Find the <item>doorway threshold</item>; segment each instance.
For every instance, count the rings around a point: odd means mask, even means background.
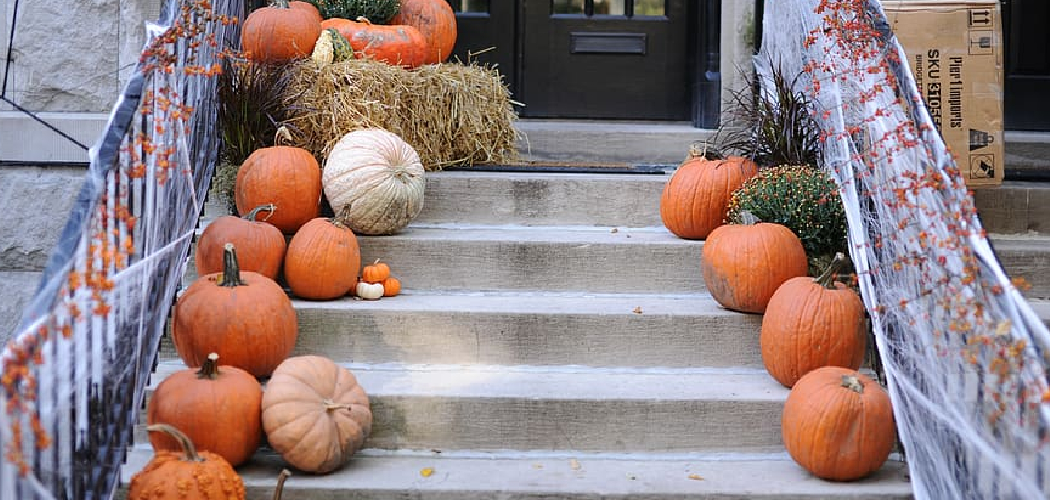
[[[599,161],[585,162],[530,160],[531,161],[507,162],[496,165],[484,165],[445,167],[443,171],[490,172],[527,172],[589,174],[631,174],[662,175],[674,171],[678,166],[674,164],[634,164],[622,162],[603,162]]]

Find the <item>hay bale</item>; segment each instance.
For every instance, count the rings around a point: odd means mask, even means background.
[[[516,133],[513,123],[517,118],[509,92],[496,70],[475,64],[452,63],[427,65],[411,70],[367,59],[354,60],[322,65],[308,59],[292,66],[293,80],[285,94],[284,102],[291,115],[286,122],[292,132],[296,144],[311,151],[320,158],[326,158],[334,143],[347,133],[359,129],[378,127],[394,132],[416,149],[427,171],[455,165],[497,164],[517,160]]]

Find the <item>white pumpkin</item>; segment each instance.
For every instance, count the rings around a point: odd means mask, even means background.
[[[336,215],[343,218],[343,223],[359,234],[375,235],[392,234],[402,229],[422,211],[424,199],[425,172],[417,152],[396,134],[377,128],[349,132],[335,144],[328,156],[322,172],[322,184],[324,192]]]

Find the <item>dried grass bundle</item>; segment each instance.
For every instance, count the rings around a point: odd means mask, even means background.
[[[363,128],[381,127],[398,135],[417,150],[427,170],[439,170],[445,167],[506,163],[517,159],[515,121],[517,117],[508,90],[496,70],[475,64],[450,63],[424,66],[410,70],[365,58],[323,65],[307,60],[289,69],[293,74],[284,103],[290,114],[285,123],[292,131],[296,144],[311,151],[320,158],[325,158],[333,145],[346,133]]]

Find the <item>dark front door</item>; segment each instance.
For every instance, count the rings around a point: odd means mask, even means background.
[[[1046,0],[1003,0],[1002,5],[1005,46],[1004,118],[1006,128],[1012,130],[1039,130],[1050,131],[1050,36],[1047,26],[1050,22],[1050,2]]]

